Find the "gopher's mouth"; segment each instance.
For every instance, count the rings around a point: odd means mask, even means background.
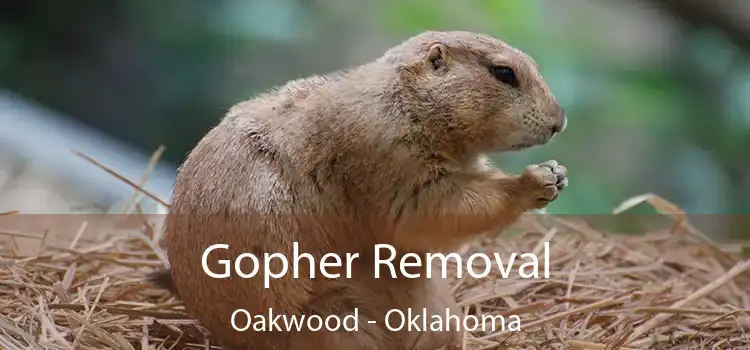
[[[506,143],[506,150],[513,151],[518,151],[549,144],[566,128],[567,120],[562,123],[561,130],[553,130],[549,133],[541,133],[537,130],[531,130],[521,133],[513,134],[505,139],[511,142]]]
[[[509,148],[512,150],[521,150],[529,148],[536,146],[536,144],[530,143],[518,143],[520,144],[515,144],[510,146]]]
[[[555,136],[549,137],[538,136],[536,137],[525,137],[519,142],[511,145],[510,148],[512,150],[522,150],[530,148],[537,146],[545,145],[552,141]]]

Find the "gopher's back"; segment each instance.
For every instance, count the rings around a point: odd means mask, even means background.
[[[351,118],[341,117],[348,111],[338,103],[320,107],[320,103],[305,102],[306,98],[319,98],[324,80],[313,80],[300,87],[300,83],[237,105],[218,126],[209,131],[188,156],[178,173],[163,244],[170,262],[175,291],[183,301],[189,313],[234,346],[246,348],[250,342],[262,349],[282,349],[288,336],[274,332],[236,332],[230,328],[230,316],[237,308],[244,308],[252,314],[262,314],[271,307],[275,314],[294,315],[306,308],[314,290],[320,291],[325,281],[306,278],[309,268],[303,258],[299,267],[301,277],[293,279],[291,273],[272,281],[269,288],[264,288],[261,275],[243,280],[233,273],[231,278],[217,279],[209,277],[201,268],[201,256],[206,248],[217,243],[229,244],[229,249],[212,251],[207,267],[213,271],[224,271],[218,260],[233,260],[241,253],[250,253],[260,257],[265,253],[292,255],[293,242],[299,242],[300,251],[312,254],[317,259],[328,253],[369,252],[376,240],[371,228],[356,212],[366,206],[353,202],[352,198],[373,198],[362,194],[368,186],[385,185],[385,181],[351,181],[380,170],[370,161],[360,163],[364,152],[374,152],[381,145],[369,144],[366,137],[347,137],[372,126],[359,124]],[[281,266],[268,266],[273,271],[279,271]],[[254,267],[246,264],[242,270],[249,271]]]

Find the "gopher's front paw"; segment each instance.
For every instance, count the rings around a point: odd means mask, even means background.
[[[530,209],[540,209],[545,207],[557,198],[560,192],[568,186],[567,169],[553,160],[550,160],[542,163],[528,166],[520,179],[522,184],[523,190],[521,195],[527,198],[529,203]]]

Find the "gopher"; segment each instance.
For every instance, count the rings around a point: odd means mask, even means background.
[[[486,232],[502,230],[516,221],[523,212],[548,206],[568,184],[566,169],[553,160],[528,166],[521,175],[509,175],[491,166],[486,155],[544,145],[567,127],[566,115],[544,80],[533,58],[500,40],[484,34],[463,31],[429,32],[419,34],[386,51],[381,57],[357,67],[292,81],[231,107],[223,119],[197,144],[179,169],[162,243],[171,266],[151,276],[152,281],[170,290],[182,300],[188,313],[203,324],[228,349],[297,350],[335,349],[424,350],[451,346],[459,341],[461,331],[395,330],[385,327],[388,310],[425,310],[429,313],[461,315],[445,281],[439,278],[406,278],[383,273],[375,279],[374,245],[390,244],[399,255],[451,251],[470,238]],[[300,259],[296,277],[291,271],[265,286],[260,274],[252,278],[212,278],[202,269],[201,255],[210,246],[221,242],[229,248],[213,250],[206,264],[213,271],[223,271],[219,260],[234,260],[241,254],[283,254],[291,261],[295,241],[300,253],[308,253],[317,264],[325,254],[359,253],[359,258],[351,263],[351,276],[323,277],[309,259]],[[317,331],[306,329],[235,330],[230,320],[238,308],[252,315],[284,315],[357,316],[359,330]],[[260,270],[282,271],[280,258],[266,264],[260,259]],[[237,266],[247,273],[259,266],[246,258]],[[241,314],[234,325],[243,328],[249,316]]]

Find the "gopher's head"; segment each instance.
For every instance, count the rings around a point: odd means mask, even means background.
[[[535,61],[528,55],[498,39],[485,35],[468,32],[426,32],[409,39],[388,51],[381,59],[395,67],[402,82],[410,88],[402,93],[412,95],[404,100],[411,101],[408,108],[414,123],[420,124],[427,135],[435,141],[462,145],[466,151],[493,152],[522,149],[547,143],[557,134],[565,129],[567,122],[566,115],[544,80]]]

